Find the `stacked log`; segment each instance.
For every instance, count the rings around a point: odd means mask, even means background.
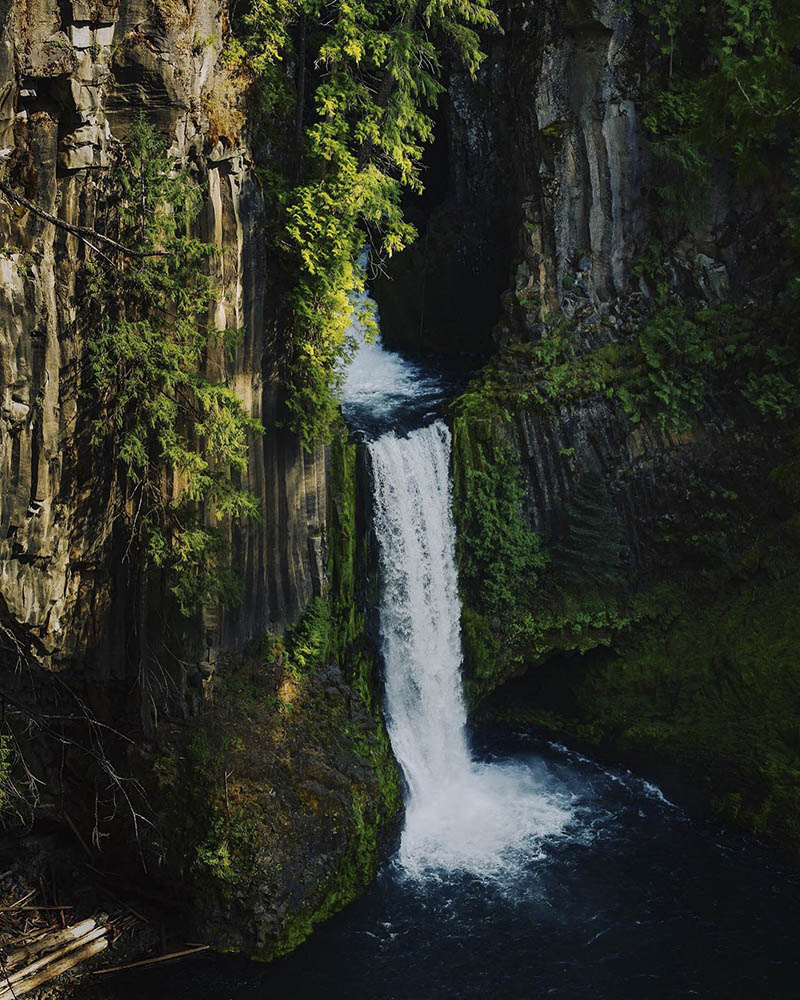
[[[19,948],[0,961],[0,1000],[12,1000],[49,981],[83,961],[103,951],[109,944],[109,929],[93,917],[55,931]]]

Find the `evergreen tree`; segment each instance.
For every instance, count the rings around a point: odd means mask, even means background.
[[[121,255],[109,268],[87,264],[87,294],[93,332],[90,342],[89,397],[97,408],[92,430],[95,445],[109,448],[120,477],[118,518],[124,523],[129,538],[128,551],[144,569],[151,564],[169,570],[172,590],[183,613],[190,614],[202,600],[235,600],[239,584],[227,566],[227,547],[218,522],[227,515],[235,519],[258,515],[257,499],[237,484],[247,467],[248,436],[263,429],[247,415],[232,387],[209,379],[205,373],[208,346],[224,335],[206,326],[213,288],[204,268],[215,248],[187,234],[201,206],[202,192],[170,158],[155,128],[142,116],[137,119],[115,175],[121,189],[116,230],[121,244],[137,248],[137,255]]]
[[[601,475],[591,471],[581,478],[567,507],[567,523],[564,539],[555,551],[554,563],[561,577],[570,584],[581,586],[594,585],[614,585],[620,582],[619,569],[622,554],[623,524]]]
[[[299,142],[291,179],[270,177],[284,210],[284,225],[275,237],[290,283],[279,348],[283,379],[290,390],[289,405],[293,423],[308,448],[327,435],[335,409],[333,387],[351,313],[352,292],[363,286],[364,276],[357,262],[367,241],[376,265],[412,242],[417,232],[403,217],[401,199],[404,189],[422,191],[421,156],[433,133],[432,111],[441,92],[441,53],[447,46],[461,59],[470,73],[475,73],[482,59],[477,29],[498,25],[486,0],[256,0],[244,20],[244,40],[255,75],[272,91],[278,86],[274,68],[294,39],[300,39],[294,75],[295,131]],[[275,105],[274,95],[261,104]]]

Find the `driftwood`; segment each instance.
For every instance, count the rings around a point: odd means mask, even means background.
[[[9,954],[3,965],[3,973],[0,979],[0,1000],[7,1000],[23,994],[49,981],[84,960],[104,950],[108,944],[109,928],[98,924],[95,918],[90,918],[62,930],[57,930]]]
[[[149,966],[159,963],[188,956],[209,950],[210,945],[198,945],[187,949],[155,957],[121,965],[101,969],[93,970],[93,975],[103,975],[135,968]],[[0,994],[0,1000],[4,1000],[3,994]]]
[[[32,966],[20,971],[25,973],[24,977],[4,988],[0,988],[0,1000],[12,1000],[48,982],[82,962],[102,952],[108,946],[108,937],[100,936],[86,943],[84,939],[74,943],[73,950],[63,949],[48,956],[48,963],[35,972],[31,972]]]
[[[26,961],[77,939],[95,929],[97,925],[95,918],[89,918],[65,929],[45,936],[10,953],[5,960],[6,968],[13,970]]]

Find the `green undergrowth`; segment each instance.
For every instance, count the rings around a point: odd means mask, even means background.
[[[787,431],[757,492],[740,493],[741,462],[695,467],[684,457],[678,484],[664,483],[644,534],[653,562],[637,574],[625,562],[622,527],[613,498],[602,476],[579,470],[555,536],[536,539],[537,567],[532,586],[521,582],[513,563],[499,587],[494,577],[502,567],[500,538],[530,536],[524,497],[514,485],[523,475],[508,414],[486,407],[479,418],[458,410],[454,420],[454,503],[461,577],[465,688],[473,713],[529,725],[654,776],[693,808],[770,840],[800,858],[800,536],[800,450]],[[481,492],[465,495],[477,468],[483,478]],[[515,501],[498,505],[498,493]],[[483,506],[478,518],[472,509],[477,501]]]
[[[612,643],[614,636],[648,613],[648,608],[629,600],[621,585],[619,569],[622,526],[602,480],[588,475],[582,479],[567,511],[561,542],[542,538],[531,529],[526,516],[523,474],[504,420],[486,419],[476,424],[462,413],[453,420],[453,488],[462,607],[462,630],[465,658],[465,688],[469,700],[474,704],[509,677],[524,672],[530,664],[556,652],[581,651]]]
[[[213,680],[213,692],[196,723],[166,729],[153,774],[162,800],[171,803],[161,825],[169,834],[162,861],[166,874],[190,886],[216,947],[247,950],[254,958],[270,959],[293,949],[322,921],[352,901],[375,876],[384,845],[402,808],[400,779],[383,722],[373,656],[356,603],[359,549],[355,502],[356,450],[339,435],[331,446],[331,506],[328,519],[329,593],[312,601],[299,621],[282,635],[269,634],[244,655],[228,662]]]
[[[715,390],[738,395],[759,416],[787,422],[800,410],[800,355],[793,340],[785,335],[792,311],[773,308],[767,313],[748,303],[712,305],[682,301],[666,284],[663,269],[664,247],[650,247],[639,265],[640,277],[649,287],[653,298],[649,305],[630,309],[624,327],[608,327],[603,317],[591,311],[569,319],[564,316],[542,325],[540,339],[534,342],[508,342],[455,401],[454,411],[473,420],[484,420],[488,414],[506,421],[521,413],[536,409],[551,412],[562,405],[599,396],[617,402],[633,423],[647,422],[664,432],[679,434],[688,430]]]
[[[592,749],[657,778],[680,799],[700,811],[775,842],[796,859],[800,859],[800,574],[796,568],[800,542],[794,525],[793,560],[776,557],[751,577],[733,582],[722,595],[699,602],[689,591],[673,591],[672,602],[663,615],[650,615],[638,628],[621,633],[604,656],[594,651],[583,657],[558,657],[544,663],[526,679],[501,691],[487,709],[493,717],[527,723],[551,735]]]

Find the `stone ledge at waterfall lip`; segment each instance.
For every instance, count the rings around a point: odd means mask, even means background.
[[[377,414],[368,402],[360,403],[348,402],[341,407],[345,421],[354,437],[359,440],[373,440],[386,433],[393,432],[403,437],[415,429],[432,423],[441,417],[441,405],[446,397],[442,392],[417,400],[417,405],[410,406],[406,398],[398,398],[395,405]]]
[[[403,379],[400,383],[387,384],[375,378],[355,385],[346,381],[341,408],[346,422],[355,435],[371,440],[390,430],[403,435],[418,427],[432,423],[441,416],[442,405],[455,394],[461,383],[460,378],[428,375],[415,362],[403,362],[409,367],[402,373]]]

